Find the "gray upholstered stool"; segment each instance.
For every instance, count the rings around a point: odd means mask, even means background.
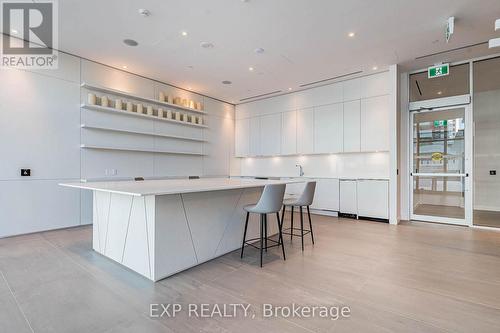
[[[265,186],[261,196],[257,204],[248,205],[243,208],[247,212],[243,238],[241,253],[241,259],[243,256],[244,246],[249,245],[261,250],[260,251],[260,266],[262,267],[263,250],[267,251],[268,247],[281,246],[282,247],[283,259],[286,260],[282,236],[282,226],[279,215],[283,200],[286,186],[285,184],[269,184]],[[260,214],[260,237],[246,240],[246,236],[249,218],[250,213]],[[267,238],[267,214],[272,214],[275,213],[277,218],[279,239],[277,241]],[[257,240],[260,239],[260,246],[259,248],[250,243]],[[268,241],[276,243],[270,246],[267,245]]]
[[[288,198],[283,201],[283,207],[281,220],[283,224],[284,219],[285,209],[288,205],[291,209],[291,227],[286,229],[281,233],[285,234],[290,235],[292,241],[293,236],[300,236],[302,243],[302,252],[304,249],[304,235],[310,232],[312,241],[314,245],[314,239],[311,218],[310,211],[309,207],[313,202],[316,185],[315,181],[307,182],[302,194],[296,198]],[[293,217],[294,207],[300,207],[300,228],[294,228],[293,222]],[[304,230],[303,221],[303,209],[304,205],[307,209],[307,211],[309,222],[309,230]],[[296,230],[300,230],[300,234],[295,234],[294,231]],[[291,232],[284,232],[288,230]]]

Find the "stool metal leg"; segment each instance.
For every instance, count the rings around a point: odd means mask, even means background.
[[[291,241],[293,241],[293,232],[294,222],[293,224],[294,220],[294,206],[291,206],[291,233],[290,231],[291,236],[289,237],[291,237]]]
[[[264,214],[264,236],[265,252],[267,252],[268,248],[268,242],[267,237],[268,239],[268,231],[267,218],[267,214]]]
[[[260,216],[261,220],[260,227],[260,267],[262,267],[263,249],[263,234],[264,220],[264,216],[262,213]]]
[[[285,210],[286,206],[284,204],[283,206],[281,216],[280,225],[280,229],[281,231],[283,226],[284,220]],[[281,237],[279,241],[280,242],[282,241]]]
[[[282,227],[283,221],[280,222],[280,219],[278,211],[276,214],[278,226],[279,238],[278,247],[280,243],[281,244],[283,256],[283,259],[286,260],[285,252],[284,248],[284,244],[282,236]]]
[[[240,258],[244,257],[243,256],[244,249],[246,237],[247,230],[249,218],[249,212],[247,212],[246,216],[246,220],[244,230],[243,240],[242,245]]]
[[[307,206],[307,210],[308,216],[309,221],[310,231],[312,242],[314,245],[314,240],[312,224],[311,219],[310,210],[309,206]]]
[[[300,208],[300,215],[301,231],[301,237],[302,247],[302,251],[304,251],[304,237],[303,220],[303,209],[301,205]]]

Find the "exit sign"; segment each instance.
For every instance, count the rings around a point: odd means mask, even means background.
[[[439,65],[431,67],[428,68],[428,78],[434,78],[449,75],[449,64],[441,64],[443,65]]]
[[[434,123],[434,127],[440,127],[447,126],[447,120],[435,120]]]

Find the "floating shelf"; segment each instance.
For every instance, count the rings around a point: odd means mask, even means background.
[[[202,153],[188,152],[169,151],[165,150],[160,150],[140,148],[118,147],[102,146],[98,146],[82,144],[80,147],[86,149],[108,150],[129,151],[138,152],[153,153],[157,153],[177,155],[201,156],[206,156],[206,155]]]
[[[98,106],[98,105],[81,104],[81,108],[89,110],[99,111],[113,113],[130,116],[141,117],[160,121],[164,121],[173,123],[181,125],[196,127],[205,128],[209,127],[205,125],[196,124],[164,118],[160,118],[156,116],[154,116],[121,110],[109,107]]]
[[[81,85],[82,88],[104,93],[108,93],[113,95],[120,96],[149,103],[173,108],[190,112],[195,113],[207,115],[205,111],[193,109],[191,108],[182,106],[153,99],[131,94],[121,91],[109,88],[93,85],[84,82]]]
[[[150,132],[136,131],[121,129],[105,127],[96,126],[84,124],[83,125],[82,123],[81,128],[91,129],[93,130],[110,131],[114,132],[127,133],[141,135],[151,136],[167,138],[179,140],[191,141],[200,142],[206,142],[206,140],[186,137],[170,135],[156,133]]]

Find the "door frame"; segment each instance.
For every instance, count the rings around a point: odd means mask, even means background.
[[[471,97],[469,94],[466,95],[442,98],[409,103],[409,165],[409,199],[410,219],[417,221],[441,223],[466,226],[473,226],[473,220],[473,146],[473,121]],[[465,135],[465,174],[459,176],[464,177],[464,205],[465,215],[464,219],[460,219],[445,217],[440,217],[424,215],[418,215],[413,213],[414,204],[413,171],[413,119],[414,113],[429,112],[436,112],[453,109],[464,108],[465,126],[464,137]]]

